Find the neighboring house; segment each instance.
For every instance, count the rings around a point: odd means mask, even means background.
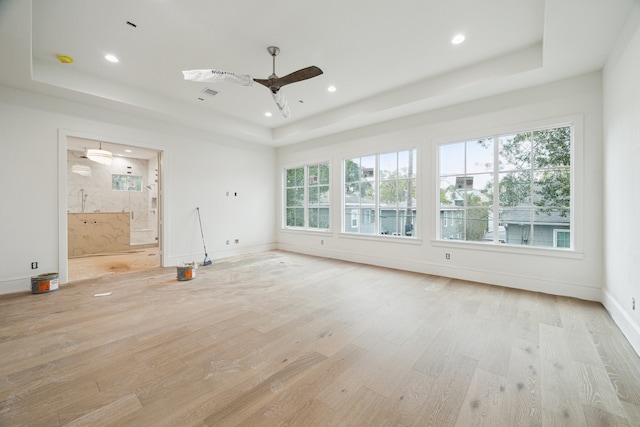
[[[570,247],[570,217],[561,215],[558,211],[551,211],[532,216],[531,210],[524,208],[515,208],[508,210],[503,210],[499,221],[498,236],[498,242],[515,245],[525,245],[541,247]],[[463,224],[463,210],[453,206],[449,208],[440,208],[440,238],[447,240],[462,240],[464,235]],[[494,241],[494,232],[491,228],[492,218],[486,218],[486,231],[484,235],[484,241]]]
[[[500,220],[500,225],[505,227],[506,233],[506,244],[527,245],[542,247],[570,247],[570,219],[569,215],[563,216],[557,211],[551,211],[535,215],[532,220],[532,214],[530,210],[526,209],[516,209],[503,211]]]
[[[344,222],[344,232],[348,233],[375,234],[375,221],[376,217],[375,204],[372,200],[361,199],[356,197],[349,197],[345,199]],[[411,216],[407,218],[407,202],[403,201],[391,207],[381,204],[380,209],[380,234],[403,236],[415,236],[416,207],[411,207]],[[416,206],[416,201],[414,198],[412,205]]]

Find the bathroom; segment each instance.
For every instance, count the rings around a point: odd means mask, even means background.
[[[98,141],[69,137],[67,143],[67,208],[68,230],[68,258],[117,253],[134,252],[141,249],[158,246],[159,198],[159,152],[137,147],[102,143]]]

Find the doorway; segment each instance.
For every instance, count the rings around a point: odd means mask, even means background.
[[[120,273],[146,270],[161,267],[161,232],[160,228],[161,202],[161,151],[152,149],[101,141],[73,136],[66,136],[66,187],[67,281],[72,282]]]

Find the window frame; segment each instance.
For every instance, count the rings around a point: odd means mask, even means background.
[[[282,166],[282,201],[281,205],[282,209],[281,228],[288,231],[313,232],[325,233],[331,231],[331,225],[332,221],[331,214],[331,162],[327,160],[315,162],[308,162],[304,164]],[[310,199],[310,188],[318,188],[321,187],[327,187],[327,200],[326,205],[328,226],[325,228],[310,226],[310,209],[322,209],[317,207],[311,206]],[[287,225],[287,211],[290,207],[288,205],[287,190],[294,188],[303,188],[303,202],[301,207],[304,212],[303,226]],[[312,184],[310,180],[309,168],[321,166],[327,166],[327,184],[322,183],[319,176],[317,182]],[[287,187],[287,175],[289,170],[303,169],[304,172],[303,185]]]
[[[428,228],[434,232],[431,244],[435,247],[480,249],[486,251],[505,253],[524,253],[532,255],[572,258],[579,259],[584,257],[583,247],[584,235],[584,153],[584,114],[579,114],[571,115],[520,123],[516,125],[505,125],[484,130],[464,132],[454,136],[441,137],[432,139],[432,160],[434,168],[433,182],[434,195],[431,199],[434,212]],[[441,235],[440,203],[439,199],[440,189],[440,145],[479,139],[479,135],[492,136],[515,134],[547,129],[572,126],[572,137],[570,173],[570,230],[571,248],[558,248],[551,246],[535,246],[515,245],[499,243],[491,244],[484,242],[443,239]]]
[[[419,179],[420,162],[419,158],[420,152],[419,147],[415,146],[410,148],[380,150],[374,153],[356,154],[349,156],[343,156],[341,160],[342,173],[341,186],[341,235],[351,237],[369,239],[400,239],[411,242],[420,242],[418,218],[418,212],[421,211],[420,204],[421,195],[418,190],[420,186]],[[412,151],[412,176],[405,178],[396,176],[395,181],[411,180],[415,203],[412,207],[412,225],[413,235],[388,233],[383,235],[380,214],[382,206],[380,199],[380,187],[382,181],[394,181],[393,179],[380,179],[380,156],[388,154],[395,154],[397,160],[399,153]],[[359,204],[359,208],[348,207],[346,201],[347,193],[346,189],[347,183],[347,162],[352,160],[374,157],[374,169],[366,168],[366,176],[362,175],[359,181],[352,182],[372,182],[375,191],[373,206],[366,206]],[[365,223],[365,218],[370,220],[366,223],[373,225],[373,233],[347,231],[347,218],[349,214],[349,223],[353,224],[352,220],[354,211],[358,212],[359,220],[357,226],[352,228],[358,228]],[[395,209],[399,209],[400,205],[396,204]],[[396,163],[396,171],[399,164]]]

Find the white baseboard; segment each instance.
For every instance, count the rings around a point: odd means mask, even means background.
[[[31,276],[27,277],[10,279],[0,282],[0,295],[25,292],[31,292]]]
[[[616,300],[606,291],[606,290],[602,290],[602,303],[618,327],[625,336],[638,355],[640,356],[640,326],[634,322],[634,321]]]
[[[271,244],[266,244],[250,246],[230,245],[228,250],[220,250],[209,252],[209,256],[213,261],[252,253],[256,253],[270,251],[276,249],[276,243],[269,243]],[[185,262],[195,261],[199,263],[204,259],[204,252],[200,252],[196,254],[190,254],[170,255],[163,259],[163,266],[166,267],[178,266]]]
[[[355,253],[331,249],[316,249],[303,246],[279,243],[278,249],[293,252],[334,259],[378,266],[415,272],[477,282],[512,288],[561,296],[566,296],[591,301],[601,302],[602,292],[600,288],[588,287],[570,283],[542,279],[535,277],[496,272],[492,270],[474,269],[431,262],[399,259],[392,257]]]

